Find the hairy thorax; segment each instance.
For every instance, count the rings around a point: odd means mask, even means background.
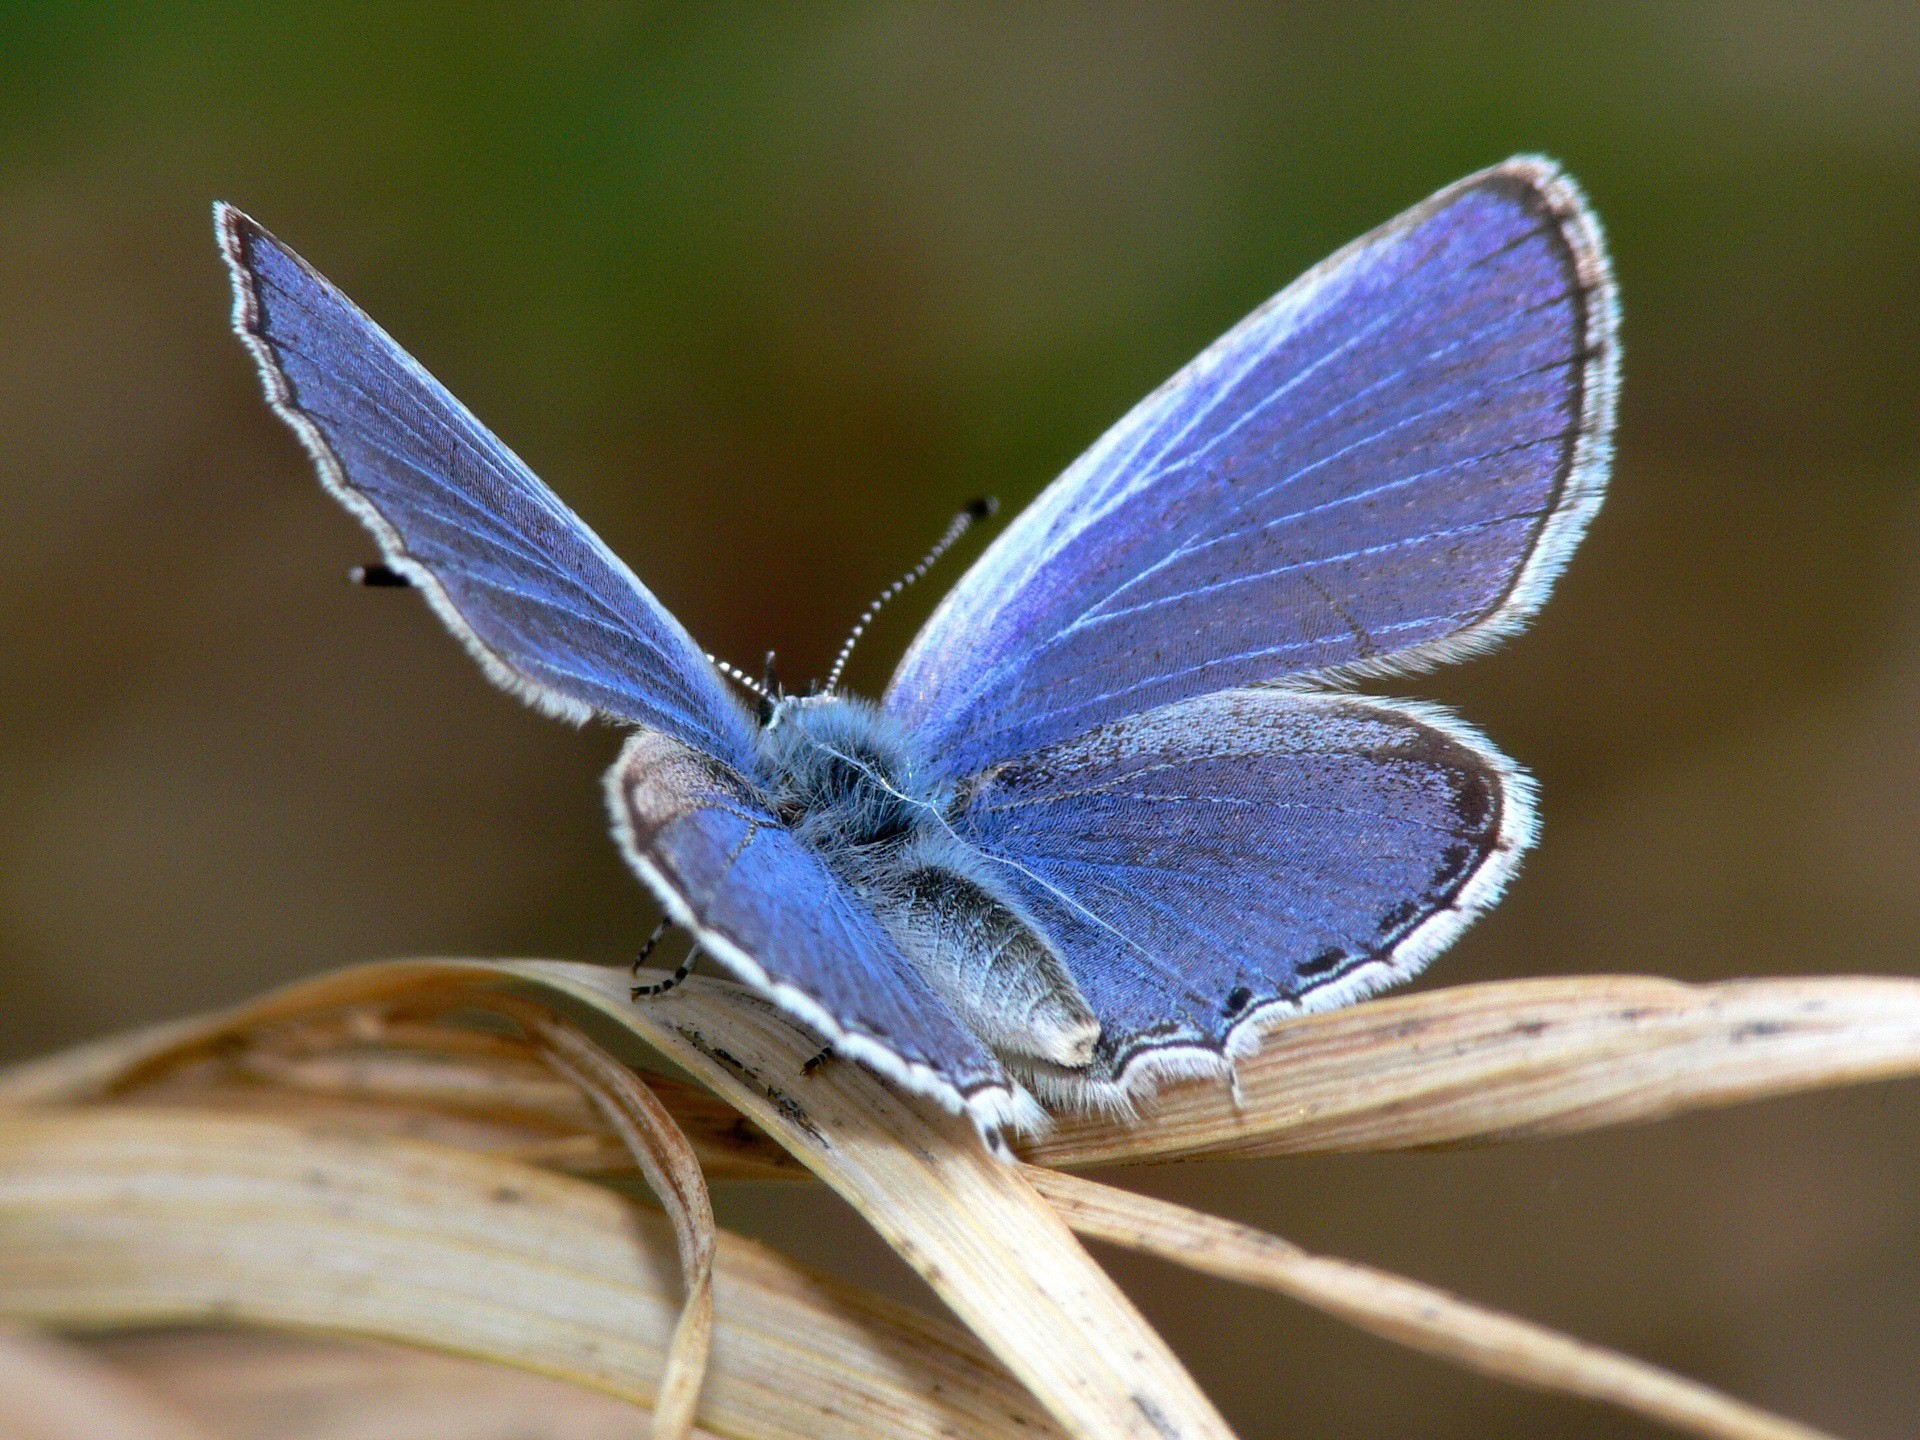
[[[883,711],[863,700],[838,697],[781,700],[759,736],[759,779],[782,823],[864,899],[931,987],[988,1045],[1019,1070],[1036,1061],[1075,1069],[1089,1064],[1100,1028],[1073,978],[1043,937],[999,891],[995,863],[956,834],[953,787],[933,780],[917,762],[907,736]]]

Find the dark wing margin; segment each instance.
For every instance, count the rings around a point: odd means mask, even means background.
[[[1094,1065],[1085,1073],[1042,1067],[1020,1077],[1046,1101],[1119,1110],[1169,1076],[1226,1073],[1230,1059],[1253,1048],[1274,1018],[1348,1003],[1413,976],[1498,898],[1536,832],[1530,780],[1484,738],[1436,706],[1266,688],[1221,692],[1125,719],[992,768],[964,785],[955,831],[989,859],[1002,887],[1062,957],[1103,1027]]]
[[[1541,604],[1601,502],[1609,464],[1618,360],[1616,302],[1600,228],[1575,184],[1551,162],[1523,156],[1454,184],[1313,268],[1229,332],[1115,425],[1003,533],[935,611],[895,673],[885,703],[954,778],[1133,713],[1247,684],[1335,682],[1414,670],[1466,656],[1521,628]]]
[[[580,724],[593,715],[652,726],[742,768],[751,762],[751,723],[698,646],[630,571],[522,462],[374,322],[305,261],[238,209],[218,203],[215,230],[234,285],[233,326],[256,361],[268,401],[310,453],[326,489],[374,535],[387,566],[414,584],[491,680],[548,714]]]
[[[903,1086],[970,1117],[991,1142],[1004,1128],[1042,1129],[1045,1119],[1028,1095],[1011,1085],[996,1058],[929,987],[867,907],[808,849],[800,844],[729,770],[670,737],[643,729],[629,740],[605,781],[615,837],[626,859],[675,920],[727,969],[846,1054]]]

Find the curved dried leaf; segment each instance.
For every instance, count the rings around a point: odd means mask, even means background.
[[[1031,1158],[1052,1165],[1328,1150],[1394,1149],[1556,1134],[1799,1090],[1920,1072],[1920,981],[1866,979],[1776,980],[1693,986],[1629,976],[1472,985],[1385,1000],[1282,1024],[1242,1067],[1237,1095],[1208,1082],[1171,1088],[1138,1125],[1072,1120],[1026,1147]],[[105,1096],[175,1072],[183,1058],[211,1057],[246,1031],[340,1007],[382,1005],[456,984],[514,978],[582,1000],[693,1072],[854,1203],[1076,1434],[1186,1425],[1189,1433],[1224,1433],[1177,1363],[1059,1227],[1029,1186],[1012,1184],[957,1125],[907,1100],[855,1065],[801,1072],[814,1043],[740,986],[698,978],[645,1007],[629,1004],[623,978],[602,968],[553,962],[419,961],[355,968],[294,987],[224,1014],[87,1047],[0,1075],[0,1102]],[[723,1114],[704,1134],[703,1158],[750,1167],[753,1131],[727,1130]]]
[[[1920,980],[1849,977],[1744,981],[1700,986],[1640,977],[1582,977],[1475,984],[1395,997],[1284,1022],[1269,1035],[1260,1053],[1239,1062],[1237,1095],[1218,1083],[1192,1083],[1163,1092],[1137,1127],[1071,1118],[1023,1149],[1027,1159],[1052,1166],[1335,1151],[1378,1151],[1558,1135],[1812,1089],[1920,1073]]]
[[[1137,1123],[1064,1116],[1052,1132],[1022,1144],[1024,1158],[1048,1166],[1171,1161],[1187,1158],[1405,1149],[1550,1136],[1808,1090],[1920,1074],[1920,981],[1900,978],[1826,977],[1688,984],[1648,977],[1597,976],[1493,982],[1397,996],[1282,1022],[1257,1054],[1241,1060],[1238,1094],[1213,1081],[1175,1085],[1161,1094]],[[407,961],[349,968],[269,994],[232,1010],[105,1039],[0,1071],[0,1104],[90,1100],[137,1082],[144,1069],[212,1048],[237,1031],[334,1006],[382,998],[459,975],[585,976],[605,999],[618,987],[600,968],[557,962]],[[719,1159],[742,1137],[728,1137],[724,1120],[712,1116],[691,1135],[711,1135]],[[726,981],[695,977],[682,986],[686,998],[741,992]],[[638,1006],[618,1015],[611,1000],[601,1007],[632,1029]]]
[[[853,1204],[1072,1434],[1091,1437],[1226,1437],[1232,1434],[1167,1346],[1048,1206],[1011,1167],[992,1158],[967,1123],[909,1098],[861,1066],[841,1063],[801,1072],[819,1046],[752,992],[720,981],[690,982],[644,1006],[632,1003],[623,973],[565,961],[398,961],[349,969],[306,981],[193,1025],[173,1025],[22,1068],[0,1082],[0,1102],[101,1097],[157,1067],[213,1050],[242,1031],[327,1009],[379,1003],[449,985],[512,978],[573,997],[633,1033],[717,1091]]]
[[[575,1173],[607,1174],[634,1170],[630,1154],[618,1137],[595,1117],[585,1121],[586,1129],[573,1129],[504,1114],[488,1114],[384,1098],[377,1089],[351,1096],[323,1094],[256,1081],[235,1082],[203,1065],[193,1065],[115,1097],[114,1104],[194,1109],[314,1121],[344,1132],[405,1136]],[[728,1158],[709,1172],[730,1178],[743,1168]],[[760,1178],[757,1168],[745,1178]]]
[[[343,1128],[410,1135],[580,1173],[620,1172],[634,1168],[627,1146],[583,1093],[542,1064],[543,1080],[537,1085],[514,1076],[519,1059],[491,1054],[424,1060],[411,1052],[364,1046],[349,1056],[265,1057],[250,1037],[228,1051],[173,1067],[116,1090],[115,1101],[327,1118]],[[652,1074],[647,1083],[682,1130],[711,1179],[811,1180],[811,1173],[720,1098],[698,1084]]]
[[[660,1199],[673,1227],[686,1296],[669,1348],[652,1424],[654,1440],[684,1440],[691,1431],[708,1355],[714,1318],[712,1285],[717,1229],[703,1173],[690,1143],[658,1100],[633,1071],[612,1058],[572,1026],[529,1005],[515,1004],[510,1012],[540,1046],[548,1062],[589,1096],[621,1137],[655,1195]]]
[[[47,1108],[0,1113],[0,1316],[73,1329],[225,1320],[398,1339],[539,1371],[643,1404],[652,1402],[681,1302],[667,1221],[585,1181],[414,1141],[317,1133],[304,1127],[211,1114],[123,1108]],[[716,1342],[699,1418],[710,1431],[747,1440],[880,1440],[951,1435],[1029,1437],[1059,1434],[1029,1396],[953,1328],[811,1274],[754,1244],[726,1235],[716,1254]]]
[[[1660,1368],[1466,1301],[1443,1291],[1357,1263],[1311,1254],[1277,1237],[1181,1206],[1057,1171],[1028,1166],[1029,1179],[1077,1232],[1172,1261],[1209,1274],[1278,1291],[1384,1338],[1511,1383],[1600,1401],[1712,1440],[1829,1440],[1823,1433],[1763,1411]]]
[[[440,1027],[395,1025],[375,1019],[394,1002],[439,996],[444,1010],[450,985],[510,980],[493,961],[429,960],[358,965],[293,984],[228,1009],[117,1034],[0,1070],[0,1106],[90,1102],[109,1098],[268,1114],[303,1113],[359,1130],[432,1139],[562,1169],[593,1172],[628,1168],[626,1147],[574,1087],[536,1069],[524,1049]],[[724,1179],[808,1179],[811,1172],[731,1106],[704,1088],[659,1075],[649,1083],[690,1139],[708,1176]],[[340,1038],[343,1030],[364,1041],[400,1039],[418,1053],[329,1054],[314,1036]]]
[[[624,1024],[734,1103],[850,1202],[1072,1433],[1092,1440],[1134,1435],[1144,1440],[1195,1440],[1232,1434],[1162,1340],[1013,1166],[992,1158],[967,1121],[912,1101],[863,1066],[841,1062],[805,1069],[819,1047],[771,1006],[738,986],[685,985],[643,1006],[630,1002],[623,978],[600,968],[554,962],[509,962],[512,972],[568,993]]]
[[[449,981],[496,979],[502,972],[495,962],[452,959],[386,962],[351,966],[299,981],[222,1010],[113,1035],[14,1066],[0,1074],[0,1105],[58,1104],[103,1099],[148,1077],[152,1073],[219,1052],[239,1035],[271,1025],[304,1020],[318,1013],[392,1002],[399,998],[444,990]]]

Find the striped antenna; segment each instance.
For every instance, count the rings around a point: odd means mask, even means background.
[[[709,652],[706,657],[722,674],[733,680],[764,701],[772,702],[773,697],[765,687],[734,665],[717,657]]]
[[[994,497],[983,497],[972,502],[955,516],[943,534],[913,568],[879,595],[865,610],[854,625],[839,651],[824,687],[824,692],[830,694],[835,690],[854,649],[868,626],[883,608],[916,582],[976,523],[996,513],[999,504]]]

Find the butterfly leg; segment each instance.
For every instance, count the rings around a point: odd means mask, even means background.
[[[655,927],[632,962],[631,971],[636,978],[643,967],[672,923],[669,919],[663,918]]]
[[[696,942],[681,963],[666,980],[650,985],[637,985],[630,988],[631,999],[652,998],[669,992],[688,978],[700,954],[700,945]],[[652,934],[633,963],[633,973],[637,976],[643,963],[651,954],[671,922],[663,919]]]

